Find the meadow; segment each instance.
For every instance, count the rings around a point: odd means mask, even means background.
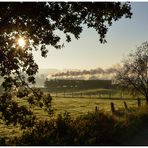
[[[124,109],[124,102],[126,102],[129,108],[137,107],[137,98],[132,96],[127,93],[123,93],[121,97],[121,93],[119,90],[101,89],[95,89],[93,90],[74,91],[62,92],[58,92],[58,94],[55,93],[57,92],[51,92],[51,95],[53,99],[52,101],[52,105],[54,113],[52,117],[52,118],[56,117],[60,114],[65,114],[63,113],[67,112],[74,118],[76,118],[81,115],[88,114],[86,113],[91,112],[95,111],[96,106],[99,111],[101,111],[106,112],[112,115],[110,103],[113,102],[115,105],[115,109],[117,110]],[[18,135],[22,134],[18,126],[15,127],[11,125],[7,126],[3,124],[3,121],[0,121],[0,135],[5,137],[9,137]],[[50,119],[49,115],[42,109],[38,107],[34,107],[34,112],[38,119],[43,120]],[[18,102],[22,105],[27,105],[27,101],[25,100],[18,100]],[[142,99],[141,103],[144,104],[145,100]],[[98,95],[99,92],[102,95]],[[112,92],[111,96],[110,92]],[[48,93],[47,90],[46,93]]]
[[[115,99],[107,99],[89,98],[66,98],[54,97],[52,103],[53,107],[55,114],[55,115],[66,112],[70,113],[73,117],[76,117],[80,115],[86,114],[87,112],[91,112],[95,110],[96,106],[98,108],[96,109],[103,111],[111,113],[111,108],[110,104],[112,101],[115,105],[115,109],[118,110],[124,108],[124,102],[126,102],[128,106],[128,107],[132,108],[133,107],[137,107],[137,100],[135,99],[121,99],[123,100]],[[146,103],[145,102],[143,99],[142,104]]]
[[[70,91],[70,90],[66,92],[65,91],[59,92],[51,92],[51,94],[53,97],[52,105],[54,109],[56,115],[60,113],[68,112],[74,117],[84,114],[85,114],[88,112],[94,111],[97,106],[98,111],[99,110],[101,110],[106,112],[110,112],[111,110],[111,105],[110,107],[111,102],[113,102],[115,106],[115,109],[118,110],[122,108],[124,108],[124,102],[126,102],[128,106],[128,107],[132,108],[133,107],[137,107],[137,98],[140,97],[141,99],[141,103],[144,104],[145,104],[145,100],[141,97],[143,96],[135,96],[131,95],[127,92],[122,92],[121,90],[115,89],[91,89],[93,90]]]

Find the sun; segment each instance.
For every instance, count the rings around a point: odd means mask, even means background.
[[[18,45],[23,48],[24,47],[26,43],[25,44],[25,39],[21,37],[18,39]]]

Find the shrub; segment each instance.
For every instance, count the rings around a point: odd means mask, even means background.
[[[74,138],[73,136],[75,132],[73,128],[72,126],[71,128],[71,123],[72,121],[69,115],[66,113],[66,114],[57,116],[57,119],[53,119],[49,121],[41,121],[37,123],[36,124],[33,129],[29,129],[25,131],[24,131],[22,136],[17,138],[16,136],[14,140],[12,140],[12,143],[14,143],[17,145],[43,145],[41,146],[48,145],[69,145],[74,144],[73,140]]]
[[[0,137],[0,146],[6,146],[6,141],[4,137]]]
[[[15,139],[15,144],[18,145],[110,145],[119,144],[118,139],[114,139],[114,137],[112,137],[112,133],[115,132],[114,130],[116,122],[117,122],[114,116],[104,114],[103,112],[97,112],[93,113],[89,113],[86,115],[75,119],[71,119],[70,115],[66,113],[63,115],[59,115],[56,119],[49,121],[41,121],[37,124],[35,126],[32,130],[26,130],[21,137]]]
[[[96,111],[92,113],[89,113],[85,115],[77,117],[76,119],[72,119],[70,115],[67,113],[60,115],[55,119],[51,119],[50,121],[38,121],[32,129],[24,130],[23,135],[12,140],[12,143],[16,145],[38,145],[42,146],[49,145],[84,145],[123,145],[125,141],[128,141],[134,134],[138,132],[139,127],[142,127],[148,119],[148,107],[141,107],[139,110],[133,109],[127,113],[125,111],[125,116],[122,115],[121,118],[115,115],[108,114],[101,111]]]

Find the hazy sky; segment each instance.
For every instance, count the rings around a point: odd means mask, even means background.
[[[73,38],[72,42],[68,43],[65,43],[65,48],[59,50],[49,47],[49,52],[47,58],[43,58],[40,56],[40,52],[35,53],[35,59],[40,68],[52,68],[63,69],[67,68],[78,69],[91,69],[99,67],[106,68],[110,67],[120,62],[124,56],[126,56],[131,50],[135,50],[137,46],[146,41],[148,41],[148,2],[132,2],[131,5],[133,14],[132,19],[125,19],[124,17],[118,21],[113,23],[113,24],[109,29],[106,37],[107,41],[107,43],[102,45],[99,41],[99,36],[95,30],[91,29],[89,29],[85,27],[81,35],[79,40],[77,40]]]

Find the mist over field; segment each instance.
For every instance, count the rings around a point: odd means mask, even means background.
[[[105,69],[99,68],[87,70],[79,69],[65,69],[61,70],[57,69],[39,69],[37,74],[36,77],[36,82],[35,86],[40,87],[44,87],[44,83],[46,79],[50,80],[59,79],[65,79],[82,80],[99,80],[97,79],[104,80],[102,79],[106,80],[110,80],[113,79],[116,72],[116,68],[110,67],[112,68]]]

